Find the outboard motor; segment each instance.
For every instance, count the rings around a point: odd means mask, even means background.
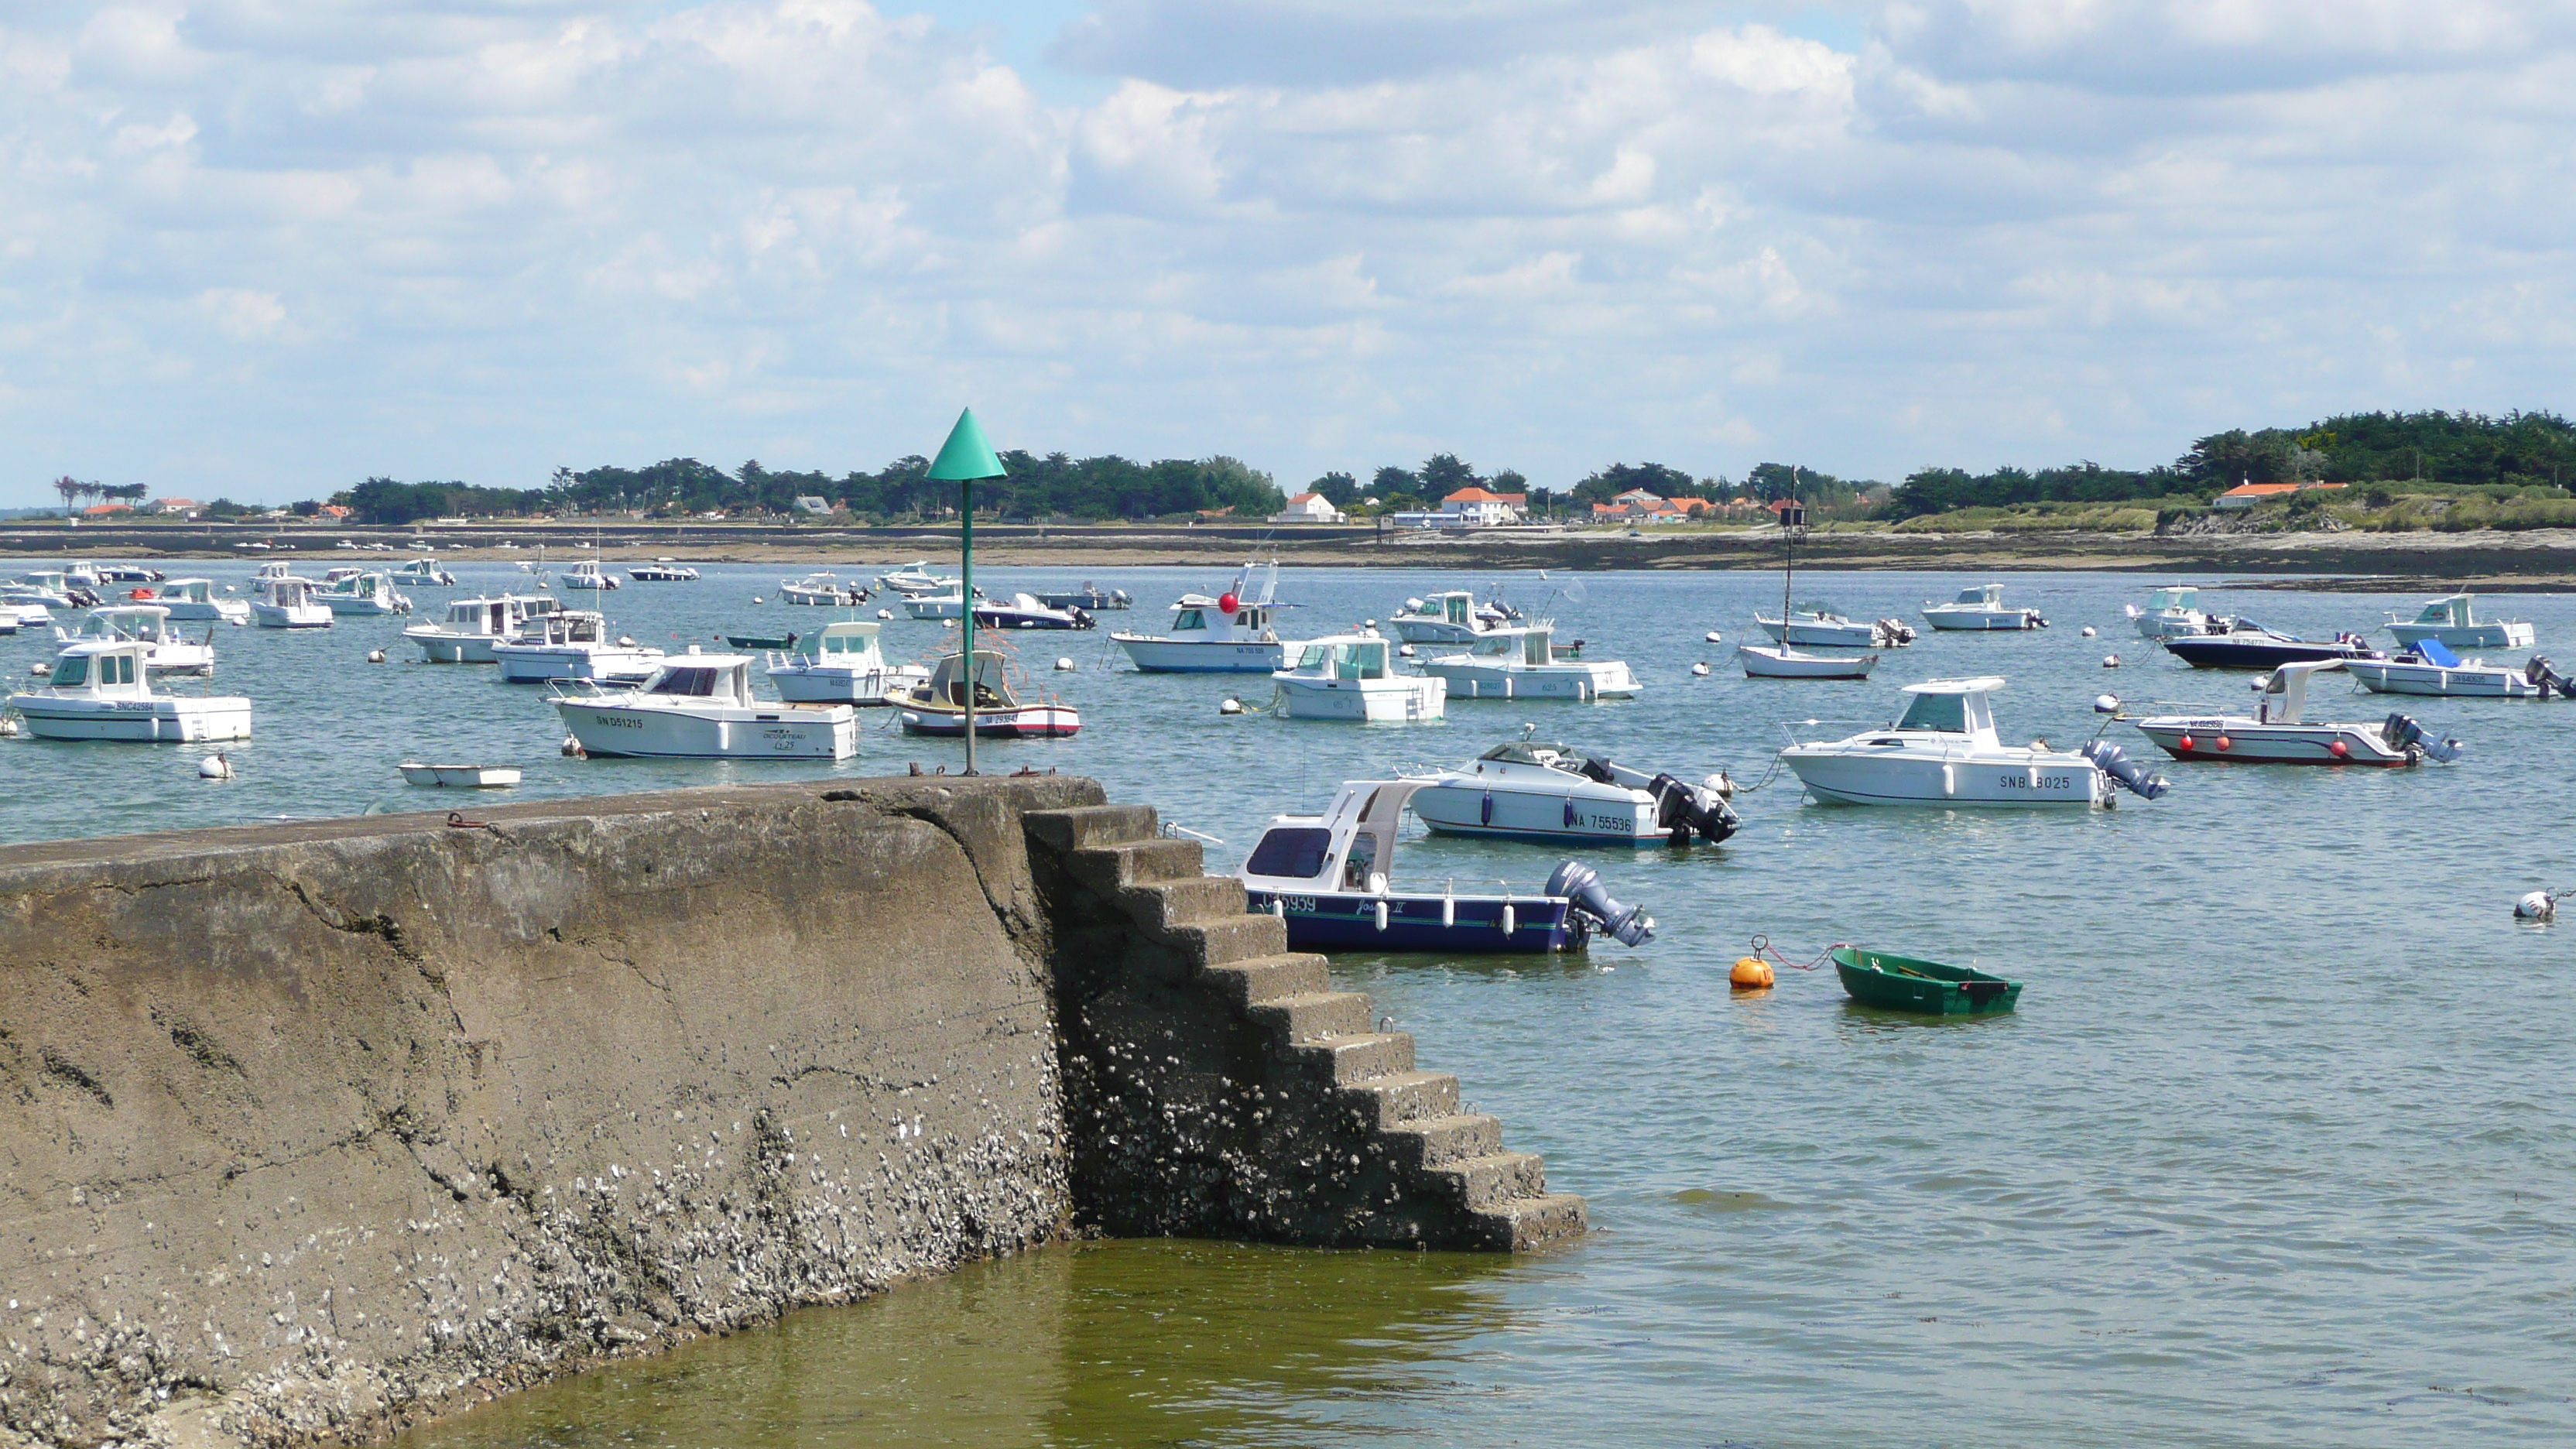
[[[2108,740],[2096,739],[2085,743],[2079,751],[2113,780],[2143,798],[2156,800],[2170,788],[2165,777],[2128,758],[2120,746]]]
[[[2391,748],[2421,753],[2424,757],[2446,763],[2457,759],[2465,746],[2455,738],[2436,738],[2430,735],[2411,717],[2398,713],[2391,713],[2383,728],[2383,737]]]
[[[1546,895],[1568,899],[1571,909],[1597,922],[1601,929],[1624,945],[1635,947],[1653,938],[1654,924],[1641,907],[1623,907],[1608,894],[1597,872],[1577,861],[1566,860],[1551,875],[1545,887]]]
[[[1693,830],[1711,843],[1723,842],[1740,828],[1741,821],[1727,802],[1714,791],[1686,784],[1668,773],[1658,773],[1646,788],[1658,801],[1657,825],[1668,832],[1670,845],[1687,845]]]
[[[1916,631],[1909,625],[1894,617],[1874,621],[1872,628],[1874,647],[1895,647],[1910,644],[1916,637]]]
[[[2546,699],[2553,691],[2566,698],[2576,698],[2576,679],[2556,672],[2553,663],[2545,656],[2533,655],[2524,669],[2526,680],[2538,690],[2538,697]]]

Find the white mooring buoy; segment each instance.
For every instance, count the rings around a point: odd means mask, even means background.
[[[2119,656],[2115,653],[2104,656],[2102,667],[2112,669],[2120,668],[2121,664]]]
[[[2121,707],[2121,702],[2117,696],[2109,693],[2105,693],[2097,696],[2093,706],[2095,712],[2102,714],[2117,714]]]
[[[2084,626],[2080,632],[2080,637],[2087,638],[2092,638],[2097,636],[2097,630],[2092,626]]]
[[[381,664],[387,662],[387,656],[385,650],[377,649],[369,652],[367,656],[367,662],[374,664]]]
[[[1244,713],[1244,706],[1238,698],[1230,696],[1220,700],[1218,708],[1221,715],[1238,715]]]
[[[1705,642],[1714,643],[1722,643],[1722,637],[1719,631],[1712,630],[1706,632],[1704,636]]]
[[[1076,669],[1075,661],[1071,657],[1059,656],[1054,663],[1055,670],[1062,672],[1070,672]]]
[[[214,781],[234,779],[235,771],[224,754],[219,752],[201,759],[197,768],[197,774],[200,779]]]
[[[1711,667],[1705,662],[1696,662],[1691,667],[1690,673],[1696,677],[1705,677],[1711,673]]]
[[[2538,922],[2549,922],[2554,920],[2556,898],[2551,893],[2544,891],[2533,891],[2522,896],[2516,903],[2514,910],[2515,919]]]

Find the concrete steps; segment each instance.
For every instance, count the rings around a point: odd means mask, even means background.
[[[1248,913],[1239,881],[1206,875],[1198,843],[1158,838],[1154,813],[1141,807],[1104,806],[1029,815],[1029,835],[1057,850],[1071,878],[1115,907],[1150,940],[1187,960],[1190,986],[1206,991],[1270,1043],[1268,1080],[1243,1084],[1268,1103],[1307,1105],[1346,1146],[1331,1147],[1326,1158],[1354,1165],[1342,1191],[1357,1194],[1328,1240],[1519,1251],[1587,1231],[1586,1207],[1578,1196],[1548,1192],[1541,1158],[1503,1148],[1500,1121],[1461,1110],[1457,1077],[1417,1069],[1409,1033],[1374,1031],[1372,1001],[1364,994],[1333,989],[1323,957],[1287,951],[1284,920]],[[1300,1184],[1310,1194],[1333,1190],[1325,1184]]]

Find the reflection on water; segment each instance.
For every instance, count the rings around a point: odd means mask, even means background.
[[[1424,1428],[1442,1398],[1463,1391],[1453,1368],[1480,1340],[1511,1330],[1512,1314],[1485,1285],[1515,1269],[1502,1259],[1462,1254],[1314,1252],[1196,1242],[1119,1242],[1066,1245],[901,1288],[851,1307],[795,1313],[778,1324],[536,1389],[401,1438],[406,1449],[591,1449],[595,1446],[723,1446],[746,1449],[913,1443],[973,1446],[1280,1445],[1367,1434],[1393,1416]]]

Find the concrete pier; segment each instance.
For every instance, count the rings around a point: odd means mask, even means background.
[[[1409,1037],[1371,1031],[1367,998],[1331,991],[1319,959],[1287,954],[1277,921],[1243,914],[1241,890],[1086,779],[1056,776],[780,784],[474,809],[472,822],[409,815],[0,849],[0,1443],[267,1444],[364,1436],[543,1377],[1086,1231],[1247,1237],[1289,1242],[1519,1248],[1583,1230],[1581,1201],[1546,1193],[1538,1159],[1502,1151],[1497,1122],[1458,1114],[1456,1079],[1415,1069]]]

